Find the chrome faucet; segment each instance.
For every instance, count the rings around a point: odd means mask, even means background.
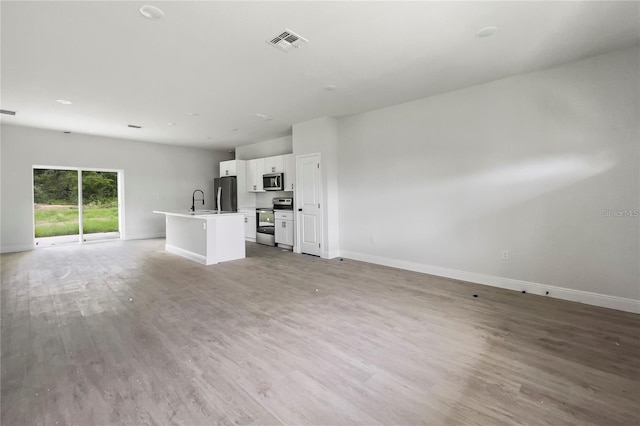
[[[193,191],[192,196],[192,205],[190,210],[194,212],[195,212],[195,201],[196,201],[195,197],[195,193],[198,192],[202,193],[202,198],[197,200],[198,201],[202,201],[202,205],[206,204],[205,203],[204,197],[204,193],[202,190],[198,189],[197,189]]]

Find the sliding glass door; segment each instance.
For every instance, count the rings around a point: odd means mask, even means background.
[[[42,167],[33,167],[34,222],[35,243],[37,247],[87,241],[120,238],[120,211],[119,192],[121,172],[117,171],[48,168]]]

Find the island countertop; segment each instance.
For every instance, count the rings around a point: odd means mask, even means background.
[[[245,258],[244,226],[245,214],[236,212],[218,212],[214,210],[198,210],[194,212],[184,210],[182,211],[152,211],[158,214],[164,214],[166,218],[166,230],[165,249],[170,252],[187,258],[202,264],[210,265],[225,261]]]
[[[188,210],[183,211],[153,211],[153,213],[163,214],[171,216],[175,216],[193,218],[203,218],[223,216],[234,215],[244,215],[243,213],[227,211],[222,211],[219,213],[215,210],[196,210],[195,212]]]

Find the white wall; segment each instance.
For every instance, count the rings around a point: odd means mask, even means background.
[[[639,246],[639,217],[604,217],[604,209],[640,209],[639,167],[640,67],[638,46],[551,69],[527,74],[342,119],[339,123],[339,223],[341,252],[345,256],[504,287],[544,293],[552,285],[551,296],[637,311],[640,299]],[[501,260],[502,250],[510,251],[510,260]],[[294,126],[294,152],[296,147],[298,126]]]
[[[0,238],[2,252],[29,249],[33,247],[32,165],[124,169],[125,215],[125,234],[127,239],[156,237],[163,236],[165,231],[164,216],[153,214],[152,210],[164,210],[189,209],[192,191],[197,188],[204,189],[207,208],[213,208],[213,178],[219,175],[219,162],[231,158],[231,153],[148,143],[77,134],[72,134],[32,128],[2,125],[0,146],[1,162],[1,215]]]
[[[320,153],[321,157],[322,195],[323,200],[322,211],[323,215],[321,256],[325,258],[332,258],[339,255],[339,215],[338,162],[338,123],[335,118],[321,117],[307,122],[295,124],[293,128],[293,152],[295,156]]]
[[[268,140],[248,145],[241,146],[236,148],[235,153],[236,159],[241,160],[247,160],[267,157],[279,155],[289,154],[293,152],[292,147],[292,135],[280,138]]]

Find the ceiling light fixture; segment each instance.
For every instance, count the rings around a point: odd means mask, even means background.
[[[327,91],[334,91],[338,88],[336,87],[338,86],[331,84],[327,85],[323,88]]]
[[[488,27],[481,28],[477,33],[477,37],[482,38],[490,37],[496,33],[498,29],[496,26],[486,26]]]
[[[165,15],[163,11],[157,7],[149,5],[145,5],[141,7],[140,7],[139,11],[141,15],[148,19],[153,20],[158,20],[164,17],[164,15]]]
[[[170,126],[176,126],[176,123],[170,122],[166,123]]]
[[[72,104],[72,102],[68,100],[63,99],[59,99],[58,101],[57,99],[57,102],[64,105],[68,105]]]
[[[196,112],[188,112],[188,115],[194,117],[200,116],[200,114]]]
[[[128,127],[130,128],[141,129],[141,126],[129,124]]]
[[[10,115],[15,116],[17,112],[8,110],[0,109],[0,114]]]

